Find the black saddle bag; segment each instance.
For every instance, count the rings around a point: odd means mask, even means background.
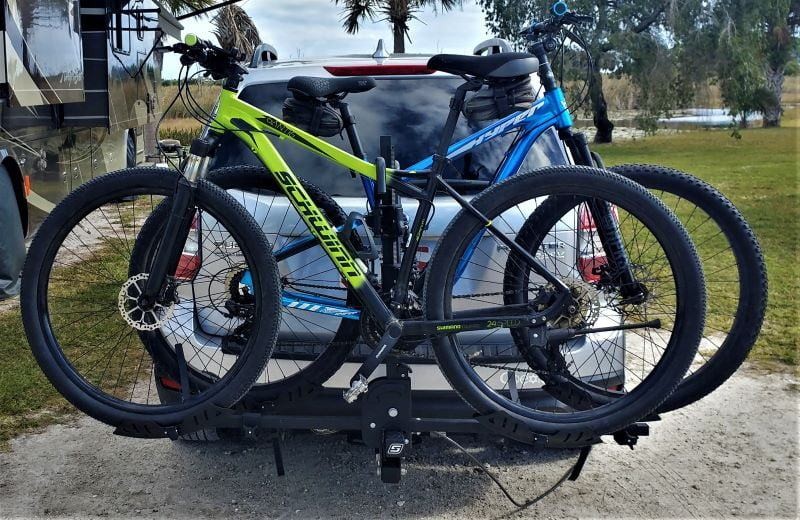
[[[533,89],[530,78],[526,77],[500,81],[494,81],[471,96],[464,105],[463,113],[470,121],[486,121],[499,119],[507,116],[512,113],[530,108],[535,100]]]
[[[294,96],[284,100],[282,111],[284,120],[293,125],[316,136],[323,137],[332,137],[341,133],[344,125],[340,114],[326,103],[315,98]]]

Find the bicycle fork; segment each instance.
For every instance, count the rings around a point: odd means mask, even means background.
[[[160,243],[152,262],[148,278],[140,299],[140,304],[144,307],[153,306],[157,303],[169,300],[174,297],[170,292],[172,274],[176,271],[184,245],[189,233],[195,215],[194,206],[194,193],[197,180],[204,178],[208,171],[210,160],[209,155],[197,149],[201,148],[206,149],[211,145],[204,140],[197,139],[192,146],[192,151],[187,158],[184,169],[184,175],[179,178],[172,200],[169,216],[164,227]],[[197,141],[202,141],[202,146],[196,146]]]
[[[609,263],[611,279],[619,288],[621,294],[628,303],[641,303],[647,295],[644,285],[636,280],[620,231],[618,224],[610,204],[606,201],[590,200],[586,202]],[[576,164],[586,166],[597,167],[592,157],[585,134],[579,133],[574,133],[569,130],[561,130],[561,138],[568,146]]]

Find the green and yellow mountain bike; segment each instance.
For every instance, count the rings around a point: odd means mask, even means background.
[[[191,37],[173,48],[185,65],[198,64],[225,83],[214,116],[206,121],[205,137],[194,141],[182,173],[157,168],[134,168],[100,177],[78,188],[51,213],[31,245],[23,279],[22,309],[26,332],[36,359],[54,386],[79,409],[132,435],[157,436],[199,430],[210,415],[235,405],[262,376],[277,340],[283,308],[299,308],[359,323],[361,334],[373,336],[372,347],[342,397],[351,403],[368,390],[367,380],[392,351],[409,344],[431,342],[439,367],[452,386],[490,427],[524,441],[547,435],[590,440],[629,425],[655,410],[681,381],[697,349],[705,321],[704,279],[692,244],[676,217],[644,188],[616,174],[596,168],[563,166],[518,173],[468,201],[444,180],[449,146],[467,93],[484,87],[505,88],[538,71],[546,92],[545,100],[509,122],[539,131],[556,126],[565,141],[571,141],[571,120],[541,44],[532,54],[510,53],[481,57],[439,55],[427,66],[463,76],[466,81],[457,90],[430,168],[409,171],[388,167],[382,157],[370,163],[237,98],[237,87],[245,71],[238,63],[239,54]],[[373,181],[378,199],[390,191],[420,202],[408,232],[384,231],[395,239],[398,257],[374,270],[376,250],[361,218],[352,215],[341,222],[288,166],[270,140],[283,138]],[[245,207],[205,178],[221,135],[232,132],[252,150],[299,217],[291,234],[305,238],[274,249]],[[560,256],[561,244],[541,243],[530,220],[540,201],[552,196],[575,211],[574,219],[590,221],[596,232],[590,246],[603,250],[604,263],[592,266],[590,285]],[[292,292],[277,264],[313,250],[334,269],[347,296],[339,301]],[[443,234],[420,283],[415,253],[438,192],[450,195],[463,208]],[[518,353],[513,361],[474,350],[465,338],[507,330]],[[368,78],[307,81],[302,86],[311,98],[359,92],[370,87]],[[496,276],[493,291],[464,293],[472,266]],[[163,402],[154,390],[158,385],[170,387],[181,395],[177,402]],[[520,384],[537,385],[546,398],[521,398]],[[398,218],[373,220],[396,226]]]

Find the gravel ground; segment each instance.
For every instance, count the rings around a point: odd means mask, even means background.
[[[728,385],[701,403],[665,417],[635,450],[608,444],[595,448],[579,481],[569,482],[541,503],[521,511],[512,506],[486,476],[472,469],[466,457],[440,439],[426,439],[407,466],[408,474],[400,485],[384,485],[376,478],[369,449],[348,444],[339,436],[293,435],[284,442],[287,476],[276,477],[270,444],[262,442],[227,442],[201,444],[116,438],[106,427],[87,418],[13,441],[10,452],[0,454],[0,517],[165,517],[200,518],[216,516],[303,518],[365,518],[388,517],[440,518],[569,517],[798,517],[798,385],[792,376],[781,374],[764,375],[751,371],[736,376]],[[487,447],[472,438],[459,438],[478,458],[490,464],[517,497],[526,498],[542,492],[566,470],[577,453],[570,451],[535,451],[517,444],[494,443]]]

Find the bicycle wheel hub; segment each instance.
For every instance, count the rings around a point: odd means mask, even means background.
[[[581,280],[573,279],[564,281],[570,289],[572,297],[572,301],[567,307],[562,315],[553,321],[552,325],[565,328],[569,327],[576,328],[593,326],[599,317],[602,305],[601,304],[599,291],[592,285]]]
[[[129,278],[121,287],[118,298],[118,308],[124,320],[133,328],[140,331],[151,331],[159,329],[165,321],[171,318],[174,310],[175,302],[165,305],[156,301],[148,305],[143,304],[142,295],[149,275],[145,273],[140,273]]]

